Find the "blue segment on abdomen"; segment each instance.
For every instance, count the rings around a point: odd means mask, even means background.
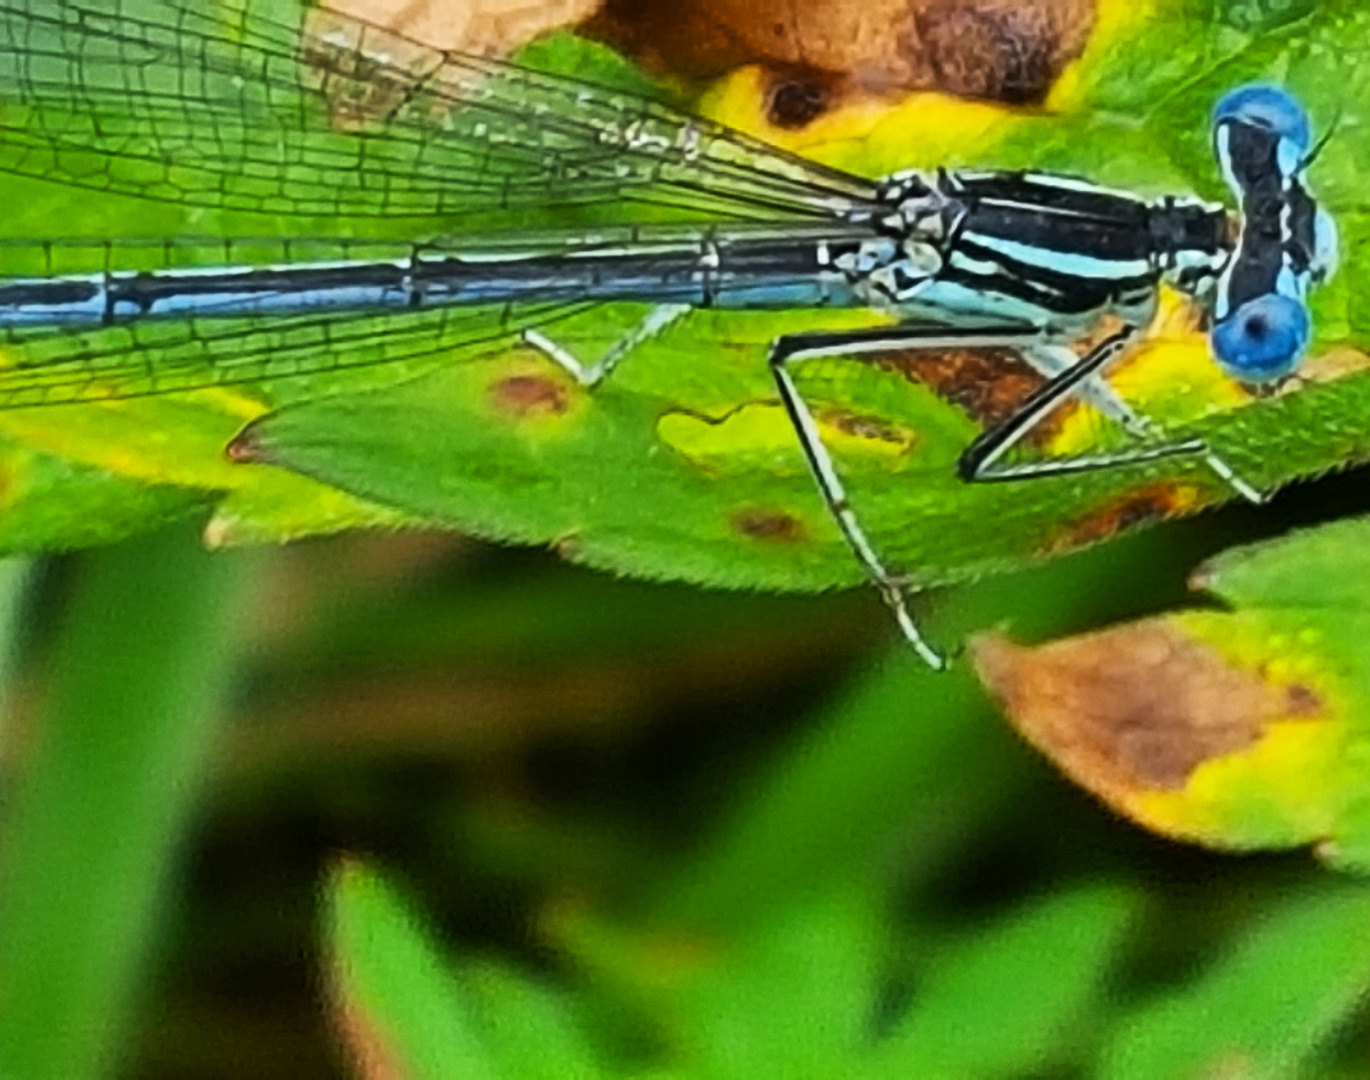
[[[393,263],[301,264],[256,269],[238,267],[0,281],[0,326],[86,326],[128,322],[144,318],[232,317],[302,313],[325,310],[356,310],[489,304],[525,300],[547,302],[604,300],[687,303],[728,308],[773,309],[861,305],[864,301],[841,274],[753,264],[706,266],[695,250],[678,250],[648,254],[622,253],[594,258],[532,258],[477,261],[450,257]]]
[[[826,280],[816,279],[811,281],[768,284],[753,282],[723,281],[712,289],[712,304],[718,308],[747,310],[778,310],[823,307],[858,307],[866,304],[846,280]]]

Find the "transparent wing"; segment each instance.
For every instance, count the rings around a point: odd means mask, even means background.
[[[286,0],[230,0],[219,7],[168,0],[0,0],[0,169],[96,189],[213,208],[312,216],[455,217],[505,209],[643,200],[723,218],[827,217],[872,198],[872,182],[814,164],[720,126],[616,90],[483,58],[429,48],[382,29]]]
[[[170,322],[145,321],[83,333],[52,331],[18,337],[0,351],[6,365],[0,372],[0,410],[146,397],[228,385],[269,386],[273,381],[328,376],[338,372],[384,367],[387,381],[400,381],[451,359],[459,352],[493,351],[505,344],[518,329],[551,323],[587,309],[588,305],[533,303],[527,305],[339,315],[231,319],[195,318]]]

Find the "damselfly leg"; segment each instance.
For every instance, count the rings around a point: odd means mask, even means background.
[[[1063,405],[1075,398],[1085,399],[1139,440],[1161,435],[1155,424],[1126,404],[1103,378],[1104,371],[1138,338],[1139,328],[1130,324],[1109,335],[1072,363],[1062,361],[1064,347],[1051,341],[1040,329],[1015,326],[962,329],[919,326],[897,326],[831,333],[806,333],[781,337],[771,347],[769,363],[780,396],[823,499],[844,538],[894,614],[901,631],[921,657],[936,670],[946,667],[946,659],[927,642],[909,609],[912,584],[887,564],[860,520],[813,413],[792,374],[791,366],[816,359],[856,359],[899,350],[924,350],[1008,348],[1018,352],[1036,371],[1054,373],[1007,416],[972,442],[958,462],[958,473],[967,482],[1027,480],[1139,464],[1176,456],[1200,456],[1208,467],[1243,498],[1256,503],[1264,500],[1260,492],[1244,480],[1200,438],[1151,443],[1109,452],[1004,464],[1003,458]]]
[[[536,329],[524,329],[519,338],[524,344],[542,353],[563,369],[581,386],[590,389],[598,386],[631,352],[695,309],[690,304],[661,304],[654,307],[634,329],[616,342],[597,360],[588,364],[569,349]]]
[[[1060,371],[1020,404],[1011,415],[976,438],[958,461],[958,474],[968,482],[1013,481],[1064,475],[1149,462],[1175,456],[1200,456],[1214,474],[1243,499],[1259,506],[1268,497],[1238,474],[1200,438],[1130,447],[1113,452],[1044,459],[1007,465],[1002,463],[1004,456],[1065,402],[1083,393],[1112,361],[1122,354],[1138,335],[1136,327],[1127,327],[1102,341],[1074,365]],[[1130,434],[1138,438],[1157,437],[1160,433],[1153,421],[1123,404],[1124,415],[1113,415]]]

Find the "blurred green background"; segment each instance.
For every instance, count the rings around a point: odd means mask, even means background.
[[[927,672],[900,645],[872,592],[784,598],[643,585],[569,567],[545,552],[491,548],[439,533],[364,535],[255,552],[205,553],[190,521],[151,536],[47,563],[4,564],[6,655],[0,891],[0,1076],[27,1077],[972,1077],[1370,1076],[1370,1029],[1358,1004],[1370,982],[1370,887],[1321,869],[1308,853],[1236,858],[1151,839],[1076,792],[1018,742],[961,666],[946,677]],[[1271,511],[1228,510],[927,601],[939,638],[995,624],[1028,641],[1187,602],[1184,575],[1212,551],[1333,512],[1366,508],[1361,474],[1290,491]]]

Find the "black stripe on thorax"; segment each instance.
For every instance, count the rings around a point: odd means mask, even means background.
[[[1022,172],[995,172],[991,173],[958,173],[950,180],[953,186],[949,194],[963,198],[995,203],[1033,207],[1058,214],[1084,217],[1138,230],[1144,230],[1151,205],[1144,199],[1092,185],[1088,182],[1068,177],[1052,177]]]
[[[1025,208],[982,202],[969,207],[962,227],[967,233],[1017,242],[1050,253],[1087,256],[1106,261],[1150,260],[1154,252],[1149,227],[1111,220],[1053,213],[1040,208]]]

